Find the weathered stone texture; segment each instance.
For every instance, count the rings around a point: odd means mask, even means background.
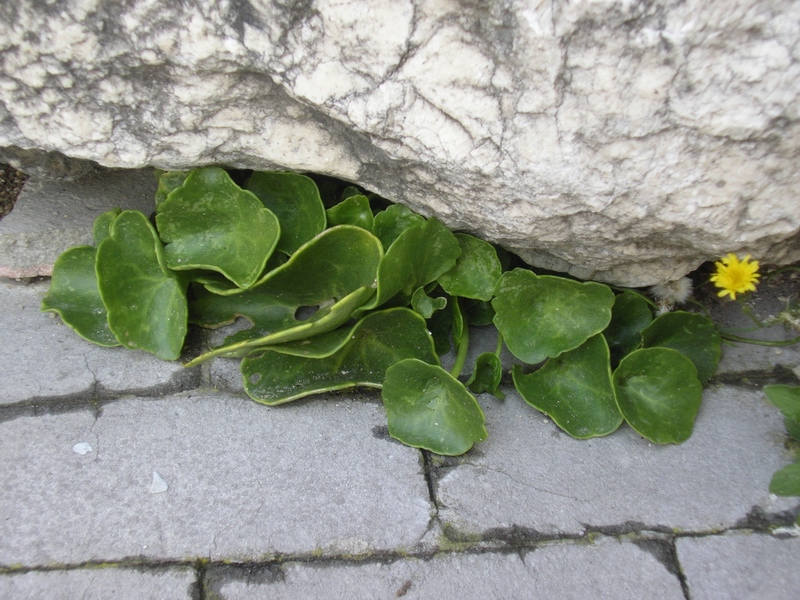
[[[206,164],[319,171],[357,182],[394,200],[515,250],[535,265],[630,285],[652,284],[680,276],[704,261],[730,251],[749,252],[772,263],[800,260],[800,171],[796,167],[800,143],[799,107],[800,73],[800,4],[789,0],[732,0],[722,3],[693,0],[476,1],[418,0],[197,1],[190,3],[145,0],[134,3],[73,0],[55,3],[25,0],[0,5],[0,145],[48,150],[110,166],[182,168]]]

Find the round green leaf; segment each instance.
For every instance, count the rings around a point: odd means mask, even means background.
[[[380,387],[390,366],[403,359],[412,358],[438,363],[431,337],[426,328],[424,320],[417,314],[407,308],[395,308],[368,314],[349,331],[349,340],[330,354],[312,352],[307,356],[298,355],[296,344],[286,346],[292,354],[270,350],[243,359],[241,366],[246,391],[250,397],[259,402],[270,405],[282,404],[312,394],[357,386]]]
[[[388,207],[384,210],[375,215],[373,225],[373,232],[382,242],[384,249],[388,249],[400,235],[404,231],[409,228],[414,226],[423,224],[425,220],[423,217],[413,212],[403,205],[396,204]]]
[[[246,188],[257,196],[261,202],[277,216],[280,223],[281,234],[277,249],[291,255],[304,244],[322,232],[326,227],[326,215],[324,206],[316,183],[307,176],[289,172],[257,172],[252,175],[247,183]]]
[[[114,208],[98,216],[94,221],[92,233],[95,247],[99,245],[102,241],[110,235],[110,229],[113,222],[122,211],[118,208]]]
[[[408,302],[416,289],[436,280],[439,276],[453,267],[461,251],[458,242],[452,233],[433,217],[423,223],[411,227],[402,232],[389,248],[379,266],[378,271],[376,296],[364,310],[370,310],[379,306],[399,294]]]
[[[800,386],[777,385],[764,386],[763,390],[769,401],[779,409],[787,419],[789,419],[800,422]]]
[[[603,333],[610,349],[613,364],[615,365],[626,355],[640,346],[642,342],[641,333],[653,320],[652,312],[647,301],[640,295],[631,291],[627,291],[616,296],[612,310],[612,317],[610,323]]]
[[[190,172],[186,171],[163,171],[158,177],[158,185],[155,196],[156,208],[165,201],[170,193],[183,185]]]
[[[347,224],[357,226],[372,232],[373,226],[373,214],[367,197],[361,194],[357,194],[348,197],[338,204],[325,211],[329,228],[336,225]]]
[[[654,443],[681,443],[691,436],[695,419],[702,400],[702,386],[697,377],[697,371],[692,362],[676,350],[668,348],[644,348],[635,351],[623,358],[613,375],[613,381],[618,406],[624,418],[634,430]]]
[[[95,269],[96,248],[89,246],[79,246],[70,249],[59,256],[54,265],[50,288],[42,303],[42,311],[53,311],[59,314],[63,322],[73,329],[76,333],[85,339],[102,346],[110,347],[121,345],[108,326],[107,313],[99,292]]]
[[[500,399],[505,399],[505,394],[498,389],[502,378],[502,365],[500,357],[496,353],[487,352],[479,355],[472,373],[466,384],[469,389],[475,393],[489,393]]]
[[[411,301],[412,309],[427,319],[431,318],[434,312],[444,309],[447,304],[447,299],[444,295],[433,298],[427,295],[424,287],[419,287],[412,296]]]
[[[787,434],[795,440],[800,441],[800,421],[788,418],[784,418],[784,424],[787,430]]]
[[[383,253],[380,241],[365,229],[343,224],[327,230],[297,250],[287,262],[269,273],[256,285],[237,294],[206,284],[206,288],[215,294],[221,290],[219,299],[202,293],[192,308],[194,321],[206,324],[224,323],[242,315],[255,323],[252,329],[239,332],[227,339],[225,345],[194,359],[190,364],[197,364],[216,355],[227,355],[251,352],[260,347],[309,337],[330,331],[349,320],[353,312],[368,301],[374,294],[375,276]],[[313,315],[305,319],[298,319],[295,313],[302,307],[317,310]],[[244,296],[237,299],[232,296]]]
[[[592,282],[581,283],[556,276],[538,276],[528,270],[516,269],[501,275],[492,305],[495,310],[494,323],[503,336],[507,347],[517,357],[528,364],[536,364],[579,346],[589,338],[605,329],[610,321],[614,295],[608,286]]]
[[[700,381],[705,382],[715,373],[721,356],[721,335],[711,320],[703,315],[679,311],[664,314],[658,317],[646,328],[642,332],[643,347],[664,347],[676,350],[684,355],[692,361],[697,369]]]
[[[426,449],[438,454],[454,456],[467,452],[474,443],[485,440],[488,435],[484,425],[484,415],[476,400],[463,384],[441,368],[412,358],[401,361],[387,369],[382,392],[383,401],[386,408],[390,435],[408,446]]]
[[[517,365],[512,372],[516,388],[525,401],[552,418],[557,425],[571,436],[581,439],[608,435],[617,429],[623,420],[616,403],[611,377],[608,347],[602,335],[595,335],[578,348],[551,359],[540,369],[526,376]]]
[[[462,307],[465,318],[470,325],[479,326],[485,326],[492,325],[495,312],[491,302],[483,301],[470,300],[465,300]]]
[[[127,348],[144,350],[168,361],[179,358],[187,328],[186,285],[164,262],[162,245],[154,229],[146,217],[139,211],[123,211],[112,224],[110,236],[103,241],[97,249],[96,268],[99,293],[108,312],[108,325],[119,341]]]
[[[247,288],[254,284],[261,274],[281,235],[278,219],[269,209],[265,208],[255,195],[240,188],[223,169],[212,167],[194,170],[186,179],[183,185],[170,193],[167,199],[158,206],[156,220],[160,236],[165,243],[166,264],[174,270],[207,269],[221,273],[240,288]]]
[[[299,248],[288,261],[266,274],[253,288],[263,288],[260,293],[276,295],[299,306],[316,305],[334,298],[340,298],[360,287],[374,287],[377,270],[383,256],[383,250],[379,240],[371,233],[361,228],[349,225],[342,225],[328,229]],[[223,295],[244,293],[243,290],[226,288],[205,284],[208,290]]]
[[[494,247],[486,242],[468,234],[456,233],[455,236],[461,248],[461,254],[458,258],[454,267],[439,277],[438,282],[449,295],[488,301],[492,299],[497,282],[501,275],[501,265]]]
[[[800,496],[800,461],[786,466],[775,473],[772,478],[769,487],[770,492],[779,496]]]

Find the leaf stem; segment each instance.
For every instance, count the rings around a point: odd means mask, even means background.
[[[765,346],[789,346],[800,342],[800,336],[794,338],[789,340],[775,341],[754,339],[739,336],[728,333],[721,333],[723,339],[733,341]]]
[[[504,342],[504,338],[501,332],[498,329],[498,338],[495,353],[498,357],[499,358],[501,353]]]
[[[456,342],[457,351],[456,360],[450,373],[453,377],[457,378],[460,376],[466,361],[469,344],[469,326],[465,318],[460,338]],[[457,298],[453,299],[457,302]]]

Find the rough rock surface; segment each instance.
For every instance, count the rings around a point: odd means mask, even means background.
[[[800,4],[791,0],[662,0],[506,1],[448,0],[201,0],[179,3],[165,1],[24,0],[0,4],[0,146],[56,151],[109,166],[180,168],[209,164],[270,169],[313,170],[347,179],[516,251],[535,265],[628,285],[645,285],[675,278],[728,251],[747,252],[775,264],[800,260],[800,171],[796,167],[800,144]]]

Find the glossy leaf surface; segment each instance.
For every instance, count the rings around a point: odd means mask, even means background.
[[[277,249],[288,254],[293,254],[296,250],[322,232],[326,226],[326,214],[318,188],[314,181],[305,175],[283,172],[257,172],[252,175],[247,183],[246,188],[257,196],[264,206],[269,209],[278,217],[281,227],[281,234]]]
[[[182,186],[190,172],[186,171],[163,171],[158,178],[158,185],[155,197],[155,203],[157,207],[166,200],[169,194],[176,189]]]
[[[487,352],[479,355],[472,373],[466,384],[469,389],[474,393],[489,393],[500,399],[505,399],[505,394],[498,390],[502,377],[502,364],[500,359],[495,353]]]
[[[96,247],[90,246],[78,246],[70,249],[60,255],[54,265],[50,288],[42,303],[42,311],[52,311],[58,313],[64,323],[85,339],[99,345],[108,347],[121,345],[109,328],[107,320],[107,313],[99,292],[95,270]]]
[[[193,359],[185,366],[193,366],[216,356],[241,357],[258,351],[266,347],[309,338],[330,332],[350,320],[353,311],[366,302],[374,293],[373,288],[359,288],[329,306],[321,307],[308,319],[300,320],[293,315],[290,326],[261,334],[254,328],[238,332],[226,338],[223,345]],[[280,300],[276,309],[276,314],[280,314]]]
[[[800,496],[800,461],[786,466],[781,469],[774,474],[769,485],[769,491],[773,494],[780,496]]]
[[[364,317],[350,333],[350,340],[331,355],[321,358],[311,358],[267,350],[261,354],[247,357],[242,362],[241,368],[244,378],[246,391],[254,400],[271,405],[282,404],[311,394],[357,386],[381,387],[386,371],[391,365],[406,358],[416,358],[438,364],[431,338],[421,317],[405,307],[376,312]]]
[[[98,216],[95,220],[93,224],[92,234],[95,247],[97,246],[110,235],[111,226],[113,222],[122,211],[118,208],[114,208]]]
[[[764,386],[763,390],[769,401],[780,410],[785,417],[794,421],[800,422],[800,386],[777,385]]]
[[[608,435],[617,429],[623,420],[616,403],[609,364],[609,350],[603,335],[595,335],[578,348],[561,354],[558,358],[549,359],[541,369],[529,374],[523,374],[519,366],[515,366],[513,373],[515,386],[525,401],[552,418],[557,425],[571,436],[581,439]]]
[[[145,350],[164,360],[176,360],[180,355],[187,329],[186,283],[165,265],[162,245],[152,225],[142,213],[135,211],[123,211],[112,224],[110,236],[103,241],[97,249],[96,268],[99,292],[107,310],[109,328],[126,348]]]
[[[441,455],[459,455],[468,451],[474,443],[485,440],[488,435],[484,425],[485,419],[482,411],[476,400],[459,381],[441,368],[412,358],[398,362],[387,370],[382,392],[383,401],[386,408],[390,435],[408,446],[426,449]]]
[[[373,228],[373,214],[368,200],[366,196],[360,194],[356,194],[348,197],[338,204],[332,207],[326,211],[328,226],[342,225],[346,224],[360,227],[368,231],[372,232]]]
[[[407,303],[416,289],[435,280],[442,274],[453,267],[460,252],[459,244],[453,234],[434,218],[405,230],[388,249],[378,269],[377,288],[376,298],[364,309],[370,309],[380,306],[398,294],[402,295]]]
[[[508,348],[517,357],[528,364],[536,364],[579,346],[589,338],[605,329],[610,321],[614,295],[607,286],[591,282],[582,283],[555,276],[538,276],[528,270],[517,269],[502,274],[497,287],[496,296],[492,303],[496,313],[493,321],[504,338]]]
[[[443,296],[431,297],[426,293],[424,287],[420,287],[413,293],[411,300],[411,305],[414,310],[428,320],[436,311],[444,309],[447,305],[447,298]]]
[[[612,310],[612,317],[607,329],[603,332],[610,350],[613,365],[617,365],[620,359],[640,346],[642,342],[641,333],[653,320],[652,312],[646,300],[641,295],[627,291],[616,296]]]
[[[175,190],[158,207],[156,221],[160,236],[166,245],[165,250],[166,264],[175,270],[206,269],[219,272],[240,288],[247,288],[253,285],[261,274],[280,237],[280,226],[274,213],[264,207],[254,195],[235,184],[223,169],[212,167],[193,171],[186,179],[183,185]]]
[[[414,226],[421,225],[425,222],[424,218],[402,205],[392,205],[375,215],[373,225],[373,232],[381,241],[385,249],[388,249],[392,244],[400,235],[404,231]]]
[[[643,347],[660,347],[671,348],[678,351],[690,359],[697,369],[700,381],[705,382],[715,373],[721,356],[721,335],[711,320],[703,315],[679,311],[664,314],[656,318],[647,328],[642,331]]]
[[[702,400],[702,386],[697,377],[697,371],[692,362],[677,351],[669,348],[644,348],[635,351],[623,358],[613,375],[614,388],[620,412],[631,427],[644,437],[655,443],[661,444],[685,442],[691,435],[695,418]]]
[[[438,279],[439,284],[449,295],[486,301],[492,300],[497,282],[501,275],[501,265],[494,247],[490,244],[473,236],[456,232],[455,236],[461,249],[461,253],[452,269],[441,275]]]
[[[462,307],[466,320],[470,325],[481,326],[485,326],[492,325],[495,314],[494,308],[492,306],[491,302],[481,301],[474,301],[465,300]]]
[[[348,225],[343,225],[328,229],[299,248],[286,263],[269,272],[252,287],[262,287],[261,294],[277,295],[300,306],[313,306],[335,298],[340,298],[360,287],[374,287],[377,270],[383,256],[382,246],[376,237],[364,229]],[[206,288],[221,295],[243,293],[241,290],[206,284]]]

